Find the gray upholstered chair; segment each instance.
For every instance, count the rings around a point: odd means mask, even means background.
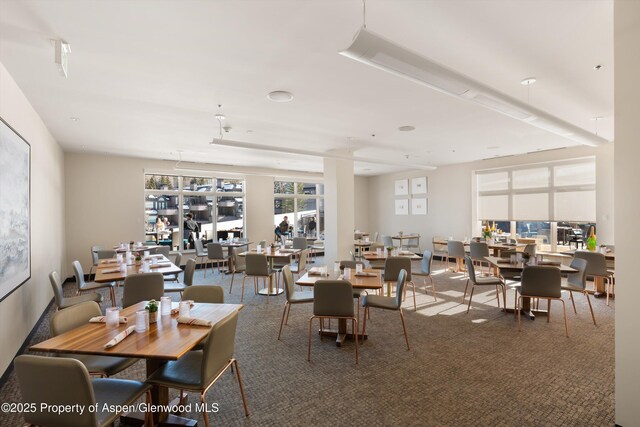
[[[75,260],[72,264],[73,269],[77,286],[76,295],[80,295],[85,292],[90,291],[95,291],[101,288],[105,288],[109,289],[111,299],[112,303],[112,307],[116,305],[115,290],[115,282],[100,283],[94,282],[85,282],[83,270],[81,265],[79,261]]]
[[[95,268],[97,268],[98,264],[99,264],[98,251],[105,249],[103,246],[97,245],[95,245],[91,247],[92,266],[90,268],[89,275],[90,277],[92,273]]]
[[[465,287],[463,298],[463,304],[465,298],[469,283],[473,284],[472,285],[469,302],[468,303],[467,313],[469,313],[472,297],[476,286],[494,286],[496,290],[496,294],[498,309],[500,306],[500,300],[498,292],[498,287],[502,287],[503,300],[505,312],[506,314],[506,289],[504,283],[500,277],[476,277],[475,268],[473,262],[469,256],[464,257],[468,273],[468,278]]]
[[[14,359],[14,365],[21,391],[23,402],[36,403],[38,407],[42,405],[79,405],[85,409],[97,404],[98,411],[85,410],[81,413],[77,411],[25,411],[23,415],[25,422],[31,425],[38,425],[52,427],[101,427],[110,425],[118,418],[119,412],[103,411],[106,405],[108,410],[130,405],[146,394],[146,403],[151,404],[150,385],[139,381],[105,378],[91,379],[86,367],[78,360],[69,358],[28,355],[20,355]],[[144,419],[153,425],[152,413],[147,412]]]
[[[88,323],[91,318],[103,315],[99,305],[93,301],[87,301],[68,308],[68,309],[56,312],[52,316],[50,320],[50,328],[52,336],[57,336]],[[137,362],[137,359],[131,358],[78,354],[59,354],[60,357],[67,357],[76,359],[80,361],[84,364],[91,375],[97,375],[103,377],[109,377],[127,368]]]
[[[205,344],[203,351],[191,351],[176,361],[170,361],[162,366],[147,379],[147,383],[180,390],[181,396],[184,391],[199,392],[201,402],[206,403],[206,393],[215,382],[231,367],[235,369],[246,416],[249,414],[238,364],[234,356],[234,351],[238,312],[236,311],[213,326]],[[206,427],[210,426],[207,412],[203,410],[202,414]]]
[[[161,273],[143,273],[141,274],[132,274],[127,276],[124,282],[123,288],[122,305],[125,308],[140,302],[154,299],[159,301],[164,292],[164,280]]]
[[[57,272],[54,271],[50,273],[49,278],[53,291],[56,304],[58,311],[86,301],[93,301],[99,304],[102,300],[102,295],[96,292],[86,293],[72,297],[65,297],[64,295],[62,286]]]
[[[470,241],[470,257],[474,263],[479,263],[481,268],[486,259],[489,255],[489,248],[486,242],[482,242]]]
[[[315,317],[320,319],[321,337],[322,335],[323,319],[329,319],[334,318],[348,320],[352,320],[352,332],[355,338],[356,352],[356,365],[358,361],[358,320],[355,316],[353,304],[353,288],[350,282],[343,280],[318,280],[314,286],[313,315],[309,321],[308,356],[308,361],[311,361],[311,346],[312,324]]]
[[[573,296],[573,292],[579,292],[585,295],[589,306],[593,322],[596,326],[596,322],[592,306],[589,297],[589,293],[586,289],[586,280],[587,260],[579,258],[574,258],[569,266],[578,272],[570,273],[568,274],[566,283],[562,285],[561,289],[564,290],[569,291],[572,304],[575,313],[577,314],[577,312]]]
[[[601,278],[604,280],[606,287],[606,304],[609,305],[609,294],[613,292],[614,280],[614,272],[607,269],[606,258],[604,254],[598,252],[584,251],[576,251],[574,256],[575,258],[584,259],[587,261],[586,276],[591,276],[595,278]],[[595,282],[594,287],[595,289]]]
[[[535,243],[529,243],[528,245],[527,243],[523,251],[523,252],[527,254],[531,257],[535,257],[536,256],[537,246]]]
[[[196,285],[187,287],[184,292],[182,298],[184,300],[191,300],[195,302],[205,303],[220,304],[224,303],[224,292],[222,286],[208,285]]]
[[[164,275],[165,282],[166,281],[171,281],[178,282],[180,273],[173,273],[175,274]],[[180,252],[176,252],[175,254],[175,258],[173,262],[176,266],[180,268],[181,267],[182,259],[182,253]]]
[[[371,307],[389,310],[399,311],[408,352],[410,349],[409,343],[401,303],[402,305],[402,296],[406,283],[408,271],[401,269],[398,275],[398,285],[397,292],[395,297],[387,297],[375,295],[366,295],[363,299],[363,306],[365,310],[364,314],[363,337],[366,332],[366,322]]]
[[[196,263],[198,262],[202,263],[202,261],[207,259],[207,252],[204,248],[201,240],[199,239],[194,239],[195,251],[196,251],[195,255]],[[205,262],[205,274],[206,272],[206,260]]]
[[[246,269],[246,258],[243,256],[238,256],[242,249],[238,248],[231,248],[231,254],[233,267],[230,286],[229,293],[231,293],[234,280],[236,273],[244,273]]]
[[[103,249],[99,249],[96,253],[97,260],[108,259],[114,258],[116,256],[116,252],[115,250]]]
[[[307,249],[308,246],[306,237],[294,237],[293,240],[292,248],[295,249],[303,250]]]
[[[550,306],[551,300],[558,300],[562,302],[563,308],[565,327],[565,333],[568,338],[568,328],[565,303],[561,296],[561,276],[559,268],[552,266],[527,266],[523,269],[521,285],[515,288],[519,294],[516,307],[518,320],[518,329],[521,330],[521,321],[520,317],[523,298],[534,298],[547,299],[548,303],[547,322],[550,320]]]
[[[293,275],[289,266],[285,266],[282,272],[284,279],[286,301],[284,307],[278,337],[280,341],[283,325],[288,323],[288,319],[291,305],[307,303],[313,303],[314,295],[313,291],[296,291]]]
[[[449,257],[453,257],[456,261],[456,267],[457,265],[456,271],[459,272],[460,263],[466,255],[464,244],[462,241],[449,240],[447,243],[447,250],[448,254],[447,259],[447,271],[449,268]]]
[[[188,259],[185,266],[183,282],[164,282],[164,293],[176,292],[180,292],[182,298],[184,290],[193,285],[193,280],[196,264],[194,259]]]
[[[272,269],[269,266],[266,254],[262,253],[248,253],[245,255],[246,269],[243,276],[242,285],[241,302],[243,301],[245,280],[248,276],[254,278],[254,288],[256,293],[258,292],[257,281],[259,277],[263,277],[263,282],[266,288],[266,282],[274,273]],[[269,296],[267,296],[267,303],[269,300]]]
[[[155,249],[155,254],[160,254],[168,258],[170,254],[171,248],[170,246],[163,245],[156,248]]]
[[[361,240],[363,236],[363,233],[361,232],[354,232],[354,240]]]
[[[385,262],[384,272],[381,280],[386,283],[393,282],[397,282],[401,271],[406,270],[406,280],[412,285],[413,291],[413,299],[414,311],[417,310],[415,290],[415,285],[412,281],[411,272],[411,259],[407,257],[388,257]],[[406,290],[406,285],[403,289],[402,299],[404,299]],[[399,292],[398,288],[395,292]]]
[[[204,277],[206,277],[206,267],[208,262],[211,262],[212,274],[214,273],[214,261],[220,273],[220,264],[225,264],[228,260],[225,258],[223,249],[220,243],[213,243],[207,243],[207,257],[208,261],[205,265]]]
[[[413,272],[412,274],[416,276],[424,276],[425,294],[427,291],[427,277],[430,281],[430,284],[432,289],[432,293],[435,301],[437,301],[435,284],[434,284],[431,273],[432,271],[432,267],[433,255],[431,251],[425,250],[423,253],[423,257],[421,261],[421,267],[419,272]]]
[[[381,238],[381,240],[384,246],[387,247],[392,247],[394,246],[392,237],[387,235],[382,235]]]
[[[298,261],[290,266],[291,273],[299,275],[298,276],[299,279],[305,270],[306,272],[306,266],[308,258],[309,253],[309,249],[304,249],[299,253]]]
[[[259,243],[259,244],[263,250],[264,250],[264,249],[266,246],[266,240],[261,240]]]

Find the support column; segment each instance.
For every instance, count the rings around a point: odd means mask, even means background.
[[[325,228],[324,232],[325,240],[325,261],[330,267],[334,261],[350,259],[349,251],[353,251],[353,244],[355,216],[354,165],[352,160],[325,158],[324,163],[325,207]]]

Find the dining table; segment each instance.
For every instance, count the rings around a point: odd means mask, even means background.
[[[364,259],[368,261],[373,263],[378,262],[385,261],[389,256],[387,251],[381,250],[380,252],[376,251],[376,252],[371,251],[365,254],[364,255]],[[409,251],[401,251],[394,252],[397,254],[392,256],[406,257],[413,261],[417,261],[422,260],[422,256],[418,255],[413,252]],[[391,297],[392,287],[392,282],[387,282],[386,292],[387,296]]]
[[[274,265],[274,260],[281,260],[290,263],[293,256],[298,254],[302,251],[299,249],[284,249],[272,247],[270,250],[263,249],[259,252],[255,249],[241,253],[237,256],[245,256],[249,253],[260,253],[266,255],[269,265],[269,269],[272,270]],[[283,293],[284,289],[275,286],[272,274],[269,277],[267,289],[261,289],[258,293],[261,295],[268,296],[278,295]]]
[[[231,241],[230,240],[219,242],[222,247],[227,249],[227,269],[224,274],[231,274],[235,273],[235,267],[233,261],[232,250],[237,248],[248,247],[255,242],[247,241]]]
[[[406,234],[402,233],[404,234],[399,234],[391,237],[393,241],[394,240],[399,240],[399,249],[402,250],[404,240],[410,240],[414,239],[418,240],[416,246],[419,247],[419,240],[421,236],[418,234]]]
[[[363,252],[365,248],[369,248],[372,244],[374,242],[372,242],[367,238],[368,239],[363,239],[355,240],[354,243],[355,252],[354,252],[356,257],[362,257]]]
[[[313,287],[318,280],[346,280],[350,282],[354,290],[378,290],[382,288],[382,271],[374,269],[364,269],[361,273],[357,273],[352,269],[350,279],[345,279],[342,271],[337,271],[327,267],[327,275],[322,275],[323,267],[314,267],[297,280],[296,284],[307,287]],[[346,339],[355,339],[354,335],[347,332],[347,319],[338,319],[338,329],[323,329],[319,332],[326,336],[336,337],[336,346],[341,346]],[[358,334],[363,339],[367,339],[366,335]]]
[[[124,272],[120,267],[116,258],[100,259],[96,268],[94,281],[97,283],[102,283],[117,282],[125,280],[128,275],[139,273],[143,273],[140,265],[136,264],[135,261],[126,265]],[[150,255],[146,260],[150,262],[148,273],[157,272],[164,275],[177,274],[181,273],[182,269],[173,263],[163,255],[158,254],[154,255]],[[156,264],[151,264],[153,259],[156,259]]]
[[[104,346],[117,335],[135,324],[136,312],[146,309],[147,300],[122,309],[120,315],[128,318],[130,322],[116,326],[108,326],[103,323],[89,323],[31,346],[29,350],[35,352],[64,353],[135,358],[144,359],[146,363],[146,375],[149,376],[168,361],[180,359],[191,350],[208,335],[212,327],[230,315],[243,308],[243,304],[221,304],[195,303],[190,310],[190,317],[211,321],[211,327],[180,324],[177,321],[178,314],[159,316],[157,322],[151,323],[146,331],[132,333],[110,349]],[[198,421],[167,412],[162,409],[170,406],[167,388],[159,385],[152,385],[152,404],[161,405],[154,415],[155,425],[166,426],[196,426]],[[126,413],[121,418],[121,422],[126,425],[143,425],[144,415],[140,413]],[[179,303],[172,303],[176,309]]]

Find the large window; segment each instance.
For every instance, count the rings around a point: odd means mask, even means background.
[[[281,223],[286,215],[290,226],[289,237],[300,236],[322,238],[324,234],[324,200],[323,198],[324,188],[323,184],[286,181],[274,181],[274,228]]]
[[[145,174],[145,231],[148,241],[154,241],[161,245],[171,246],[172,250],[193,249],[194,239],[201,239],[204,243],[222,238],[226,239],[231,232],[234,237],[243,237],[244,223],[244,180],[238,179],[150,174]],[[189,214],[198,225],[199,232],[191,232],[185,229],[185,223]]]

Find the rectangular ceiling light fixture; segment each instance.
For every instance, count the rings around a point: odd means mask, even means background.
[[[348,48],[338,53],[360,62],[410,80],[446,94],[462,99],[474,102],[484,107],[582,144],[596,146],[609,142],[608,140],[540,110],[424,57],[378,35],[362,27]]]

